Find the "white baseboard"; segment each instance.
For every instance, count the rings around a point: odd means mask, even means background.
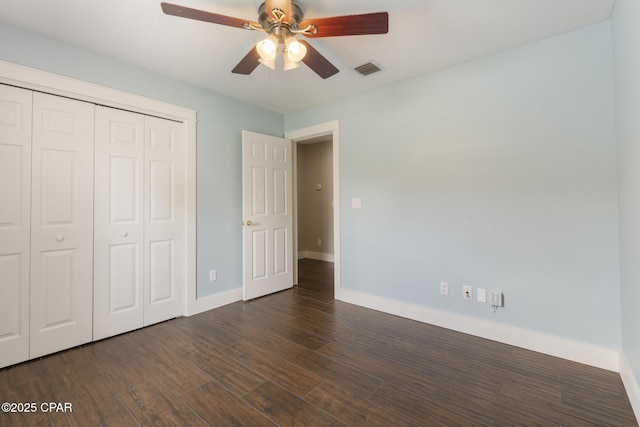
[[[623,354],[620,354],[620,375],[637,421],[640,422],[640,385],[638,381],[635,377]]]
[[[334,262],[334,254],[330,254],[318,252],[310,251],[299,251],[298,254],[298,259],[303,259],[305,258],[317,260],[330,262]]]
[[[620,372],[620,360],[619,351],[595,345],[499,323],[397,301],[373,295],[347,290],[343,288],[336,295],[336,299],[395,315],[488,339],[577,362],[596,367],[616,372]]]
[[[194,315],[242,300],[242,287],[208,296],[196,299],[194,311],[188,314],[188,316]]]

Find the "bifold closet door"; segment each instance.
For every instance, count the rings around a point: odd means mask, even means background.
[[[176,317],[183,313],[185,220],[184,215],[184,132],[182,123],[104,107],[96,107],[95,204],[94,295],[94,339],[100,339]]]
[[[29,359],[29,297],[30,219],[32,92],[0,84],[0,368]]]
[[[40,93],[33,93],[31,236],[30,357],[34,358],[92,341],[93,243],[93,166],[94,144],[94,105],[88,103]]]
[[[144,180],[144,115],[98,106],[96,110],[95,173],[95,211],[94,215],[95,237],[94,262],[94,341],[138,328],[143,327],[143,267],[144,251],[143,228]]]
[[[146,144],[145,159],[145,248],[145,288],[144,324],[148,325],[169,319],[183,314],[183,307],[185,283],[185,171],[185,150],[184,125],[178,122],[152,117],[145,117],[145,140]]]

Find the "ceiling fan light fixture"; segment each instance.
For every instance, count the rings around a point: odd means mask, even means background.
[[[298,62],[302,60],[306,54],[307,50],[306,46],[300,43],[295,37],[291,36],[285,39],[286,56],[290,62]]]
[[[291,61],[288,55],[284,54],[286,55],[283,55],[284,64],[283,69],[285,71],[293,69],[301,67],[300,66],[300,62],[298,61]]]
[[[275,57],[274,55],[274,59],[270,59],[270,60],[262,58],[258,58],[260,59],[258,61],[262,64],[273,70],[275,70],[276,66],[276,62]]]
[[[373,34],[387,34],[389,30],[389,17],[388,12],[369,13],[305,20],[302,9],[296,4],[296,0],[264,0],[258,9],[258,21],[255,22],[171,3],[161,2],[162,11],[166,14],[210,23],[266,33],[267,37],[256,44],[231,71],[235,74],[249,75],[261,63],[274,70],[280,44],[285,44],[283,55],[286,69],[296,68],[301,61],[319,76],[324,79],[335,75],[339,70],[309,43],[296,40],[295,36],[299,34],[311,38],[345,36],[357,36]]]
[[[270,61],[275,60],[278,48],[279,42],[277,37],[273,35],[270,35],[264,39],[260,41],[256,44],[256,48],[260,57],[266,61]]]

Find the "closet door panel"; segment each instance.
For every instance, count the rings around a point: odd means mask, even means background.
[[[32,91],[0,85],[0,280],[0,368],[26,360],[29,356],[29,302],[30,212],[31,166]]]
[[[41,93],[33,93],[33,102],[31,257],[30,358],[37,357],[88,342],[92,340],[93,264],[93,170],[94,138],[94,105],[86,103]]]
[[[100,339],[138,328],[143,327],[143,258],[144,244],[143,240],[144,144],[144,117],[139,114],[102,107],[96,107],[95,200],[94,299],[94,339]]]
[[[148,325],[178,316],[183,313],[184,290],[185,246],[184,218],[185,146],[182,123],[151,117],[145,117],[146,166],[145,204],[146,208],[145,235],[146,256],[145,261],[145,296],[144,324]]]

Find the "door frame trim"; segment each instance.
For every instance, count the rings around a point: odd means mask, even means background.
[[[197,111],[165,102],[56,74],[3,61],[0,61],[0,83],[88,102],[182,122],[184,126],[186,149],[186,164],[185,195],[186,199],[185,214],[186,225],[185,230],[185,281],[183,314],[188,316],[196,313],[197,306],[196,283],[196,145],[196,133]]]
[[[296,156],[297,148],[297,143],[316,137],[331,135],[333,147],[332,149],[333,191],[333,219],[334,249],[334,299],[340,299],[341,293],[341,282],[340,217],[339,153],[339,120],[334,120],[298,129],[285,132],[284,137],[293,141],[293,158],[294,160],[293,169],[294,225],[294,251],[293,256],[296,261],[298,248],[297,241],[298,213],[297,210],[297,163]],[[297,284],[298,275],[297,262],[294,262],[294,283]]]

